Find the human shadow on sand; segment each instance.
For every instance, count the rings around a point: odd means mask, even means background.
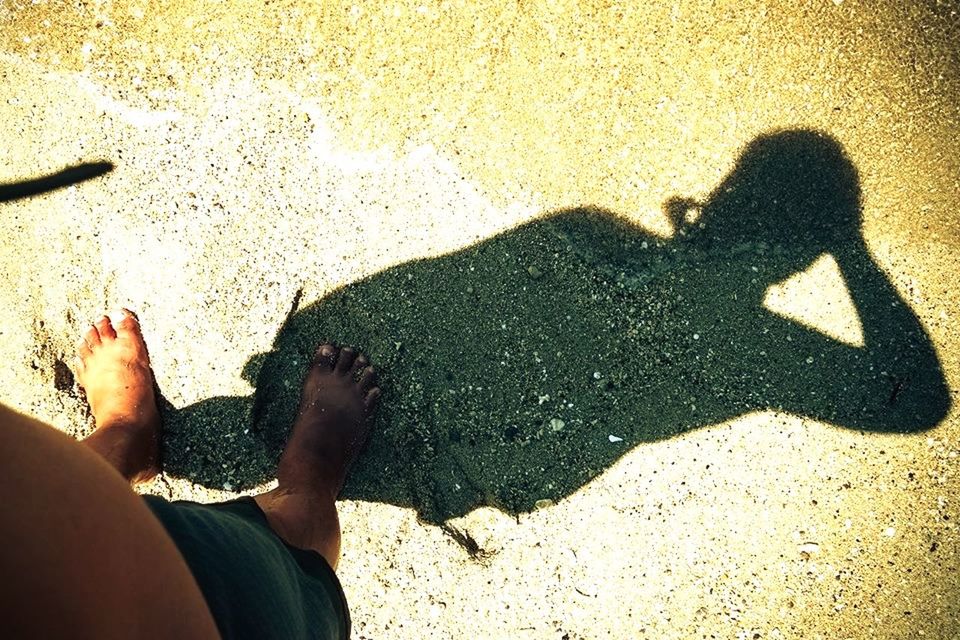
[[[759,137],[744,150],[734,169],[702,203],[677,198],[665,204],[676,230],[672,240],[661,240],[601,209],[579,208],[551,214],[449,255],[400,265],[346,286],[301,309],[297,300],[269,353],[252,356],[243,372],[256,390],[252,396],[212,398],[178,410],[167,407],[166,470],[209,486],[242,488],[270,478],[297,405],[300,383],[314,348],[325,340],[354,345],[368,353],[381,372],[383,395],[371,442],[349,478],[344,497],[414,507],[425,521],[440,523],[486,504],[514,514],[533,510],[538,499],[560,500],[593,479],[639,443],[657,441],[754,411],[780,411],[863,431],[910,433],[936,426],[951,404],[936,351],[918,320],[871,257],[861,233],[861,197],[857,170],[838,142],[823,132],[787,129]],[[864,344],[854,346],[763,307],[766,290],[826,254],[835,258],[859,317]]]

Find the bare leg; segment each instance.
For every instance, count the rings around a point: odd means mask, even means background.
[[[296,547],[315,550],[323,556],[334,569],[337,565],[340,547],[340,530],[335,501],[342,487],[348,470],[368,437],[371,417],[380,391],[376,384],[376,375],[365,356],[348,347],[341,349],[326,343],[318,349],[304,383],[299,411],[289,440],[280,460],[277,488],[255,498],[275,532],[289,544]]]
[[[95,325],[91,325],[79,342],[76,372],[78,381],[85,390],[97,427],[94,433],[83,441],[132,483],[151,479],[159,470],[159,442],[161,423],[153,387],[153,376],[150,366],[148,352],[141,333],[138,318],[126,309],[113,313],[113,318],[103,316]]]
[[[219,634],[201,593],[173,541],[120,474],[93,451],[52,428],[0,405],[0,541],[0,623],[6,637],[167,638],[216,638]]]

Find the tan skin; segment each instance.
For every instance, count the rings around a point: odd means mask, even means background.
[[[12,638],[218,638],[216,626],[190,570],[164,529],[118,471],[95,452],[49,426],[0,405],[0,540],[0,576],[0,635]]]
[[[15,637],[166,638],[215,638],[218,633],[201,594],[176,546],[130,486],[159,473],[160,418],[153,390],[153,375],[137,317],[125,309],[92,324],[78,344],[77,379],[84,388],[98,428],[81,445],[56,430],[0,405],[0,533],[6,543],[0,549],[0,575],[15,577],[0,586],[0,618]],[[306,377],[300,410],[280,464],[277,489],[255,497],[275,532],[292,546],[316,550],[335,568],[339,556],[340,534],[335,502],[348,470],[369,434],[370,419],[380,394],[374,370],[363,355],[330,344],[320,346]]]

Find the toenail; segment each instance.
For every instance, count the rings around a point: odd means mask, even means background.
[[[109,312],[109,317],[113,325],[115,326],[122,322],[125,318],[130,317],[120,309],[116,309]]]
[[[321,353],[322,355],[327,357],[332,356],[334,352],[332,347],[327,345],[326,345],[321,348]]]

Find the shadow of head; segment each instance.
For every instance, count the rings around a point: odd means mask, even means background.
[[[862,222],[860,185],[857,170],[840,143],[828,134],[812,130],[785,130],[765,134],[755,139],[744,149],[732,171],[702,203],[690,199],[674,198],[667,201],[665,210],[678,234],[702,249],[730,252],[749,244],[762,243],[791,255],[792,260],[768,264],[780,268],[779,272],[772,270],[767,274],[773,282],[805,268],[819,255],[862,246],[861,226]]]
[[[243,373],[256,389],[253,398],[216,398],[180,411],[180,431],[189,433],[192,416],[243,416],[268,453],[233,471],[237,487],[262,480],[274,470],[255,461],[277,458],[295,416],[303,370],[317,345],[329,341],[360,347],[380,367],[384,390],[374,435],[344,490],[347,497],[414,507],[423,519],[439,523],[486,504],[513,513],[531,511],[539,500],[560,500],[589,482],[637,444],[656,441],[750,412],[783,411],[855,429],[908,432],[935,426],[950,405],[937,355],[921,326],[870,256],[861,237],[860,189],[855,167],[837,141],[818,131],[794,130],[763,135],[747,146],[732,171],[702,203],[676,198],[665,205],[678,231],[668,242],[599,209],[566,209],[445,256],[402,264],[343,287],[292,313],[279,331],[271,352],[252,356]],[[864,327],[865,346],[853,347],[766,311],[758,299],[769,284],[803,269],[825,251],[836,255]],[[213,438],[228,458],[244,460],[244,452]],[[168,461],[180,456],[173,441]]]

